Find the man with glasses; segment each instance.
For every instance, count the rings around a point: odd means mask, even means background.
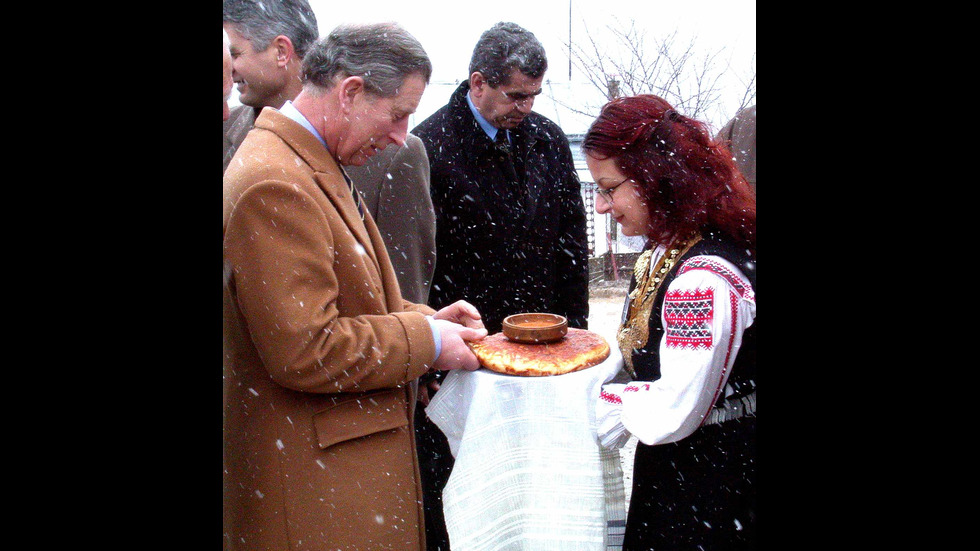
[[[545,312],[566,316],[570,327],[587,329],[588,305],[588,261],[585,210],[568,140],[557,124],[531,110],[536,96],[541,93],[547,64],[544,48],[532,33],[513,23],[500,22],[482,34],[472,53],[468,79],[459,85],[449,102],[411,131],[423,140],[430,162],[430,188],[436,215],[436,264],[429,304],[436,308],[454,299],[463,299],[477,307],[490,334],[501,331],[503,318],[514,313]],[[449,549],[443,525],[441,495],[453,462],[443,434],[421,413],[416,423],[425,500],[428,550]]]

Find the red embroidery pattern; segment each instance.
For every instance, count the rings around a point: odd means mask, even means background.
[[[712,345],[711,323],[713,312],[713,289],[709,288],[704,290],[696,289],[692,291],[674,291],[668,292],[664,299],[663,312],[665,325],[666,347],[671,348],[688,347],[698,349],[709,349]]]
[[[743,298],[754,301],[755,299],[754,292],[749,284],[743,279],[735,274],[726,266],[714,260],[707,256],[696,256],[683,263],[678,270],[678,276],[692,270],[700,269],[709,271],[725,279],[739,294]]]
[[[600,398],[605,401],[615,404],[621,404],[622,402],[621,398],[614,394],[608,392],[603,389],[600,394]]]

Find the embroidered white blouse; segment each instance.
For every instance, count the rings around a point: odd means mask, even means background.
[[[655,381],[635,380],[625,384],[605,384],[597,403],[598,438],[604,447],[614,449],[623,446],[632,434],[647,445],[675,442],[688,436],[712,416],[712,408],[722,392],[732,393],[726,384],[745,330],[753,323],[756,312],[754,291],[745,275],[729,262],[718,256],[700,255],[686,259],[677,268],[677,275],[668,287],[661,312],[664,333],[660,343],[661,377]],[[651,270],[665,251],[661,245],[652,253]]]

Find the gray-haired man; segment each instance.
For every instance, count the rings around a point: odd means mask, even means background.
[[[414,113],[431,74],[431,63],[418,41],[396,24],[341,26],[313,45],[302,62],[303,90],[279,109],[264,108],[224,174],[225,342],[225,543],[229,549],[424,549],[423,512],[413,421],[417,379],[431,370],[475,369],[480,365],[465,341],[485,337],[478,310],[461,300],[439,311],[403,299],[380,232],[342,167],[363,164],[387,146],[403,144],[410,115]]]

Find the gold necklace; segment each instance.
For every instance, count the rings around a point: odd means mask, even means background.
[[[617,339],[624,361],[625,367],[632,377],[636,377],[635,370],[632,364],[632,352],[645,346],[649,338],[649,319],[657,293],[662,283],[679,258],[686,254],[689,249],[701,239],[700,233],[687,240],[674,240],[666,249],[664,253],[652,270],[649,267],[654,249],[647,250],[639,256],[634,266],[634,276],[637,282],[636,286],[629,294],[629,304],[626,321],[620,327]]]

